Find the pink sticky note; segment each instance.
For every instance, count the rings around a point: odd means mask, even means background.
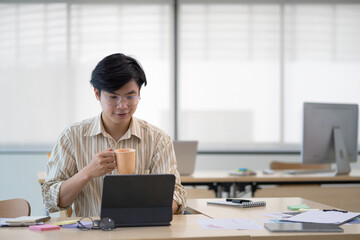
[[[39,231],[57,230],[61,229],[60,228],[60,226],[45,224],[47,225],[35,225],[29,226],[29,229]]]

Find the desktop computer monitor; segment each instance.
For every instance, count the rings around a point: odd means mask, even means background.
[[[304,103],[303,110],[303,137],[301,153],[302,162],[303,164],[336,163],[336,175],[347,174],[350,172],[350,162],[354,162],[357,160],[358,144],[358,104],[337,104],[315,103]]]

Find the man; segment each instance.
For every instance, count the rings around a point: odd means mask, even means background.
[[[94,88],[94,93],[103,110],[99,116],[77,123],[69,127],[62,133],[53,149],[47,168],[47,177],[42,188],[42,193],[45,205],[50,213],[69,208],[74,202],[74,210],[77,216],[100,216],[102,182],[104,174],[117,174],[115,157],[112,149],[125,148],[134,148],[136,152],[136,159],[135,174],[162,174],[167,173],[176,175],[175,189],[172,207],[173,213],[183,213],[186,206],[186,192],[181,184],[171,138],[158,128],[142,120],[133,117],[140,99],[140,91],[143,84],[147,84],[145,73],[138,62],[131,57],[118,53],[106,57],[98,63],[92,73],[90,82]]]

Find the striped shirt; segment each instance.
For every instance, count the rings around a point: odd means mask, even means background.
[[[89,163],[94,155],[109,148],[117,149],[122,148],[132,148],[136,150],[136,159],[135,174],[174,174],[176,178],[174,195],[174,199],[180,207],[178,212],[183,213],[186,206],[186,191],[181,184],[180,176],[177,170],[177,163],[171,138],[160,129],[142,120],[132,117],[129,129],[117,142],[106,132],[102,122],[101,114],[96,117],[88,119],[70,126],[62,133],[52,151],[47,168],[47,176],[42,188],[43,201],[46,207],[49,212],[54,212],[66,209],[70,207],[62,208],[58,206],[59,200],[59,192],[62,182],[72,177]],[[89,181],[73,202],[74,209],[76,216],[99,216],[100,212],[103,177],[97,177]],[[118,174],[116,168],[109,174],[114,175]]]

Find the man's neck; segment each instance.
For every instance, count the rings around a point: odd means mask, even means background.
[[[121,124],[114,124],[111,122],[105,122],[102,117],[101,120],[103,124],[105,130],[116,142],[126,133],[129,128],[131,120],[129,122]]]

